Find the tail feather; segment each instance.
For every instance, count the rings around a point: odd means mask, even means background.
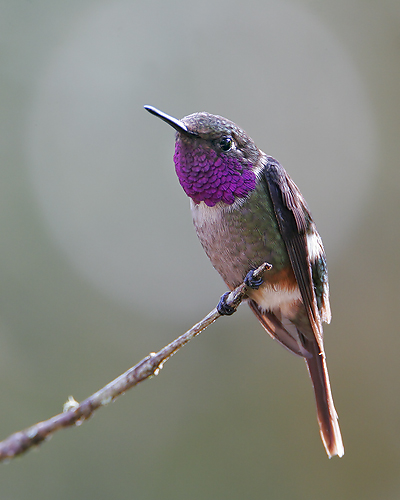
[[[248,303],[262,325],[268,333],[290,351],[304,358],[310,375],[314,391],[317,409],[317,416],[320,429],[321,438],[329,458],[336,455],[342,457],[344,453],[344,448],[338,422],[338,418],[333,401],[321,335],[316,336],[310,324],[303,308],[296,317],[291,319],[298,333],[297,339],[284,327],[280,318],[272,312],[263,310],[255,301],[250,299]],[[307,332],[307,337],[302,331]]]
[[[338,421],[338,417],[335,409],[331,391],[327,367],[324,350],[320,348],[315,340],[311,340],[301,335],[304,348],[312,354],[312,357],[305,358],[305,360],[313,386],[316,400],[318,423],[319,423],[321,438],[329,458],[336,455],[342,457],[344,453],[344,448]]]
[[[267,311],[263,311],[255,301],[250,299],[248,303],[250,307],[264,328],[272,338],[276,340],[287,349],[297,355],[304,357],[311,356],[298,341],[298,339],[294,338],[285,328],[282,323],[274,313]]]

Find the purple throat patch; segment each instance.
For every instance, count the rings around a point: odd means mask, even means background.
[[[209,148],[200,147],[193,149],[177,141],[175,149],[174,160],[176,171],[179,181],[185,192],[196,203],[203,201],[210,207],[221,201],[227,204],[233,204],[237,197],[241,198],[246,197],[248,193],[255,189],[256,183],[256,177],[249,164],[244,168],[237,159],[229,157],[223,154],[219,156],[213,149]]]

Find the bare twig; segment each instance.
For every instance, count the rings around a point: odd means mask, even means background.
[[[65,405],[63,413],[57,415],[45,421],[40,422],[22,431],[14,433],[0,443],[0,461],[8,460],[26,452],[32,447],[39,444],[59,429],[80,424],[91,416],[96,409],[109,403],[132,387],[158,373],[166,361],[177,351],[222,315],[215,308],[198,323],[182,335],[156,353],[152,353],[114,380],[79,404],[71,396]],[[226,304],[236,310],[246,295],[247,286],[244,282],[226,296]],[[262,277],[264,271],[270,269],[271,265],[264,263],[254,273],[255,278]]]

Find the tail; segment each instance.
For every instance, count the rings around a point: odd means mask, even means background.
[[[314,333],[310,328],[309,323],[307,318],[307,326],[310,330],[310,339],[301,333],[298,324],[297,329],[300,342],[293,337],[285,328],[280,320],[274,313],[262,310],[254,300],[249,300],[250,307],[268,333],[285,347],[297,355],[304,357],[310,375],[314,390],[317,409],[317,414],[321,437],[323,443],[329,458],[336,455],[342,457],[344,453],[344,449],[336,411],[334,405],[330,385],[324,350],[321,337],[318,335],[318,341]]]
[[[338,417],[335,409],[331,391],[327,367],[324,350],[320,347],[315,339],[311,340],[302,335],[301,338],[304,348],[312,354],[312,357],[304,358],[310,375],[314,390],[316,402],[318,422],[319,423],[321,438],[329,458],[336,455],[342,457],[344,453],[344,448],[338,421]]]

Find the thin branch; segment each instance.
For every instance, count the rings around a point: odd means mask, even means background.
[[[106,405],[134,386],[158,373],[166,361],[176,352],[221,316],[216,307],[198,323],[182,335],[156,353],[151,353],[144,359],[94,394],[78,404],[71,396],[65,404],[63,412],[45,421],[40,422],[24,430],[14,433],[0,443],[0,461],[6,461],[24,453],[32,447],[41,443],[59,429],[75,425],[79,425],[92,416],[95,410]],[[246,295],[247,286],[244,282],[226,296],[226,304],[236,310]],[[270,264],[264,263],[253,273],[256,278],[262,277],[264,271],[271,268]]]

